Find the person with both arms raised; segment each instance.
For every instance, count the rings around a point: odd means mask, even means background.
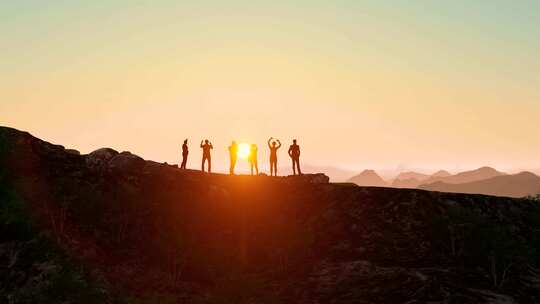
[[[277,176],[277,150],[281,147],[281,143],[279,139],[276,139],[274,142],[272,136],[268,141],[267,143],[270,150],[270,176]]]

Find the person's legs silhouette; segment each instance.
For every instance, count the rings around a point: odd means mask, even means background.
[[[184,155],[182,160],[181,167],[179,168],[183,169],[186,169],[187,157],[188,156]]]

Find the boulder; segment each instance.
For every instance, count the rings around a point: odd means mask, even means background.
[[[78,150],[72,149],[66,149],[65,152],[69,154],[75,155],[79,155],[81,154]]]
[[[144,159],[140,157],[129,152],[125,151],[115,156],[108,162],[107,167],[109,171],[114,172],[119,172],[132,173],[141,170],[145,165]]]
[[[294,175],[290,175],[285,178],[289,182],[300,182],[316,184],[320,184],[329,183],[329,177],[322,173],[318,173],[314,174],[310,174]]]
[[[329,183],[329,177],[324,174],[320,173],[316,174],[313,174],[309,175],[308,180],[311,183]]]
[[[86,162],[87,166],[93,169],[100,169],[106,166],[109,161],[113,158],[119,154],[118,152],[113,149],[109,148],[102,148],[92,152],[86,156]]]

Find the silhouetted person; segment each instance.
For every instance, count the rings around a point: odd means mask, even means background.
[[[200,146],[203,150],[202,165],[201,169],[204,173],[205,169],[204,168],[205,162],[206,161],[208,161],[208,171],[210,174],[211,170],[211,150],[213,149],[213,145],[211,144],[209,140],[205,139],[203,145],[203,141],[202,140]]]
[[[257,157],[258,152],[258,148],[256,144],[251,144],[250,147],[250,153],[248,158],[250,165],[251,171],[251,175],[253,175],[254,167],[257,175],[259,174],[258,167],[258,155]]]
[[[188,144],[188,139],[185,139],[182,146],[182,161],[180,169],[186,169],[186,165],[189,152],[187,142]]]
[[[270,170],[271,176],[277,176],[277,150],[281,147],[281,143],[278,138],[276,141],[273,141],[273,137],[271,137],[268,141],[268,146],[270,150]]]
[[[230,156],[230,174],[233,175],[234,175],[234,171],[238,155],[238,144],[234,141],[232,141],[231,146],[228,147]]]
[[[302,173],[300,167],[299,161],[300,153],[300,148],[298,144],[297,146],[297,141],[295,138],[292,145],[289,148],[288,153],[292,160],[293,170],[293,175],[296,175],[296,171],[297,171],[300,176]]]

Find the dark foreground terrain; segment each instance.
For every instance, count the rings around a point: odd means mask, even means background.
[[[323,175],[281,178],[207,175],[194,171],[183,172],[172,166],[146,161],[132,154],[102,149],[87,155],[39,140],[24,132],[0,127],[0,303],[378,303],[540,303],[540,203],[533,199],[515,199],[465,194],[450,194],[413,190],[359,187],[346,184],[329,184]]]

